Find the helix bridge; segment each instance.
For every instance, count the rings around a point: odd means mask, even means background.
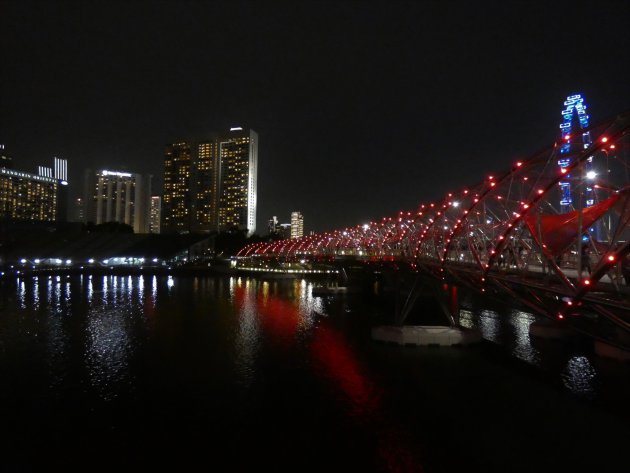
[[[538,313],[595,337],[626,348],[630,347],[630,111],[589,127],[583,99],[578,95],[567,97],[559,140],[528,158],[515,162],[504,172],[490,174],[480,182],[447,194],[439,200],[419,204],[416,208],[352,227],[296,238],[248,245],[238,253],[237,266],[244,268],[321,268],[338,260],[385,264],[439,281],[465,286],[481,294],[496,295],[519,303]],[[577,113],[579,125],[571,128],[571,117]]]

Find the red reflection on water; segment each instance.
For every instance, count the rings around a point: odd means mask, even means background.
[[[388,420],[382,411],[380,390],[362,373],[360,365],[342,333],[322,324],[317,330],[311,346],[312,355],[320,364],[327,375],[351,402],[353,415],[374,432],[377,438],[377,453],[387,471],[398,473],[420,473],[424,470],[409,447],[410,442],[405,432]]]
[[[327,374],[350,400],[356,414],[364,415],[371,414],[378,405],[379,397],[371,383],[361,374],[358,363],[342,335],[330,328],[322,325],[318,328],[311,346],[312,353],[315,359],[320,362]]]
[[[280,298],[280,297],[270,294],[266,297],[257,297],[256,292],[247,288],[240,286],[236,286],[234,292],[235,305],[239,311],[243,308],[247,297],[254,305],[260,321],[263,327],[274,339],[274,341],[288,343],[292,342],[296,333],[301,319],[298,306],[294,303]]]

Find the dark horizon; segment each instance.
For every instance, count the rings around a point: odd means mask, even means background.
[[[501,4],[312,2],[263,5],[247,2],[115,2],[49,3],[0,1],[3,23],[0,40],[3,62],[0,87],[0,138],[18,170],[33,171],[56,156],[69,160],[70,196],[80,196],[84,168],[108,168],[153,174],[156,191],[160,190],[165,145],[180,140],[200,140],[235,125],[254,129],[259,135],[257,234],[265,233],[267,220],[275,215],[285,223],[294,209],[303,212],[306,231],[319,231],[355,225],[408,209],[480,180],[485,174],[498,172],[558,139],[564,98],[575,93],[584,94],[592,124],[630,108],[629,67],[624,54],[630,44],[626,29],[630,15],[623,2],[603,2],[594,7],[564,3],[545,5],[518,3]]]

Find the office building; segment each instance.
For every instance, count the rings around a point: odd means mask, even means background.
[[[55,158],[55,164],[59,166],[60,172],[55,174],[47,175],[34,174],[13,169],[13,160],[4,154],[4,146],[0,144],[0,216],[7,222],[55,223],[67,221],[67,161]]]
[[[247,229],[249,236],[256,231],[257,181],[258,135],[253,130],[245,131],[239,127],[230,128],[230,133],[219,137],[218,221],[219,229],[226,229],[236,226],[242,229]]]
[[[269,235],[273,235],[277,233],[279,225],[279,220],[278,222],[277,216],[273,216],[268,222],[268,233]]]
[[[289,223],[281,223],[277,228],[277,234],[283,239],[287,239],[291,238],[291,224]]]
[[[72,221],[77,222],[85,222],[85,212],[84,197],[79,197],[74,199],[73,203],[72,214]]]
[[[151,196],[150,219],[150,225],[149,232],[152,233],[159,234],[161,227],[161,196]]]
[[[152,176],[126,172],[106,170],[100,170],[95,172],[87,169],[85,175],[84,200],[85,210],[84,221],[96,224],[111,222],[123,223],[131,226],[135,233],[149,233],[151,186]]]
[[[232,228],[247,229],[249,236],[256,231],[258,136],[253,130],[244,130],[240,127],[233,127],[227,133],[217,134],[197,144],[194,159],[189,143],[177,143],[167,147],[165,163],[162,220],[162,232],[208,232],[228,230]]]
[[[218,208],[219,164],[219,144],[218,140],[208,140],[198,144],[197,155],[193,165],[194,185],[192,186],[194,195],[193,204],[194,219],[193,230],[199,232],[208,232],[218,230]]]
[[[192,220],[191,216],[192,212],[191,204],[192,199],[191,192],[191,172],[192,158],[190,145],[184,141],[166,146],[165,158],[162,202],[161,217],[161,233],[180,232],[190,232]]]
[[[299,212],[291,212],[291,238],[299,238],[304,236],[304,228],[303,215]]]

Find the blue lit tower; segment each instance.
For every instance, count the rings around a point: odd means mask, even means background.
[[[574,111],[577,115],[580,129],[582,133],[582,143],[583,149],[588,148],[592,143],[589,130],[587,131],[589,123],[589,117],[586,112],[586,105],[583,98],[580,94],[568,96],[564,103],[565,108],[561,113],[564,121],[560,124],[562,144],[560,148],[560,158],[557,162],[561,169],[569,166],[571,162],[570,156],[572,147],[572,141],[575,141],[572,128]],[[571,196],[570,175],[566,175],[566,179],[560,182],[561,196],[560,205],[563,213],[571,210],[573,201]],[[594,203],[592,187],[586,187],[586,199],[585,206],[590,206]],[[592,162],[592,156],[587,159],[586,170],[587,172],[591,170]],[[579,146],[579,140],[575,144]]]

